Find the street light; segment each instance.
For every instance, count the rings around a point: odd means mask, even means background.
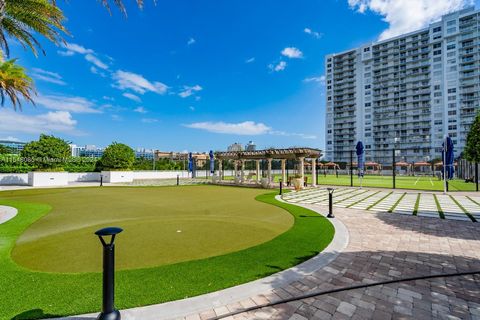
[[[114,308],[114,281],[115,265],[114,261],[115,253],[115,246],[114,241],[116,235],[123,231],[123,229],[116,227],[106,227],[95,232],[102,244],[103,248],[103,295],[102,312],[98,315],[97,320],[121,320],[120,312]],[[106,242],[104,237],[106,237],[110,235],[110,241]]]

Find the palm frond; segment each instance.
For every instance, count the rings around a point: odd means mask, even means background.
[[[26,74],[25,69],[16,63],[16,59],[12,59],[4,62],[0,62],[0,100],[2,107],[4,104],[6,95],[11,102],[14,109],[16,110],[17,108],[21,110],[22,106],[20,97],[34,104],[33,97],[36,93],[32,79]]]

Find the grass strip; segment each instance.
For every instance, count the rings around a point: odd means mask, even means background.
[[[442,208],[441,207],[441,206],[437,197],[436,194],[433,194],[434,200],[436,204],[437,210],[441,219],[445,219],[445,216]]]
[[[353,195],[342,199],[337,201],[334,201],[334,204],[340,203],[347,200],[355,197],[364,194],[370,190],[365,190],[365,191],[358,193],[357,193]],[[345,194],[344,192],[343,194]]]
[[[154,304],[186,298],[222,289],[261,278],[296,265],[314,256],[324,249],[333,240],[334,228],[327,219],[310,210],[290,204],[278,201],[274,198],[279,192],[258,195],[255,200],[280,207],[289,212],[294,218],[294,224],[290,229],[271,240],[246,249],[213,257],[148,268],[122,270],[116,271],[116,306],[121,309]],[[35,272],[17,265],[12,259],[10,254],[19,236],[35,221],[48,214],[52,208],[49,204],[33,203],[45,193],[51,194],[53,189],[28,190],[35,197],[29,202],[14,196],[19,193],[0,193],[0,204],[17,208],[19,212],[16,217],[0,226],[0,314],[0,319],[35,319],[60,317],[75,314],[98,312],[101,306],[101,272],[69,273]],[[210,186],[199,186],[195,188],[212,188],[212,202],[218,195],[219,189],[214,189]],[[187,187],[178,187],[179,192],[185,194]],[[122,254],[119,245],[117,254]],[[75,198],[70,197],[73,206]],[[99,260],[102,253],[99,248]],[[93,190],[94,195],[99,190]]]
[[[401,201],[406,195],[406,193],[403,193],[402,195],[395,203],[388,211],[390,213],[392,213]]]
[[[477,221],[464,207],[451,195],[449,195],[449,196],[456,205],[473,221],[471,222],[477,222]]]
[[[421,194],[419,193],[417,196],[417,198],[415,204],[414,209],[412,214],[416,216],[418,213],[419,206]]]
[[[466,196],[468,199],[477,205],[480,206],[480,203],[473,199],[469,196]]]
[[[351,204],[346,207],[347,208],[349,208],[369,198],[381,192],[379,191],[376,192],[364,198],[359,200],[354,203]]]
[[[394,192],[392,191],[385,196],[380,199],[373,204],[366,208],[368,209],[365,210],[369,210],[374,207],[378,204],[380,203],[388,197]]]

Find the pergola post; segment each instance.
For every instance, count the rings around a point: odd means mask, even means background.
[[[256,160],[256,181],[259,182],[260,182],[260,160]]]
[[[240,179],[241,183],[244,183],[244,179],[245,175],[244,176],[245,164],[245,160],[241,159],[240,161],[241,165],[241,171],[240,175],[241,175]]]
[[[238,165],[237,160],[232,161],[234,162],[234,179],[236,179],[238,175]]]
[[[282,179],[282,184],[285,184],[286,182],[286,159],[281,159],[281,163]]]
[[[222,175],[223,165],[223,161],[224,160],[220,159],[218,161],[218,171],[219,179],[222,180]]]
[[[312,174],[312,186],[314,186],[315,187],[317,183],[316,176],[317,178],[316,173],[316,160],[314,157],[311,161],[312,168],[311,172]]]
[[[304,159],[306,158],[302,157],[300,157],[298,158],[299,162],[299,172],[300,170],[299,174],[303,185],[304,181]]]
[[[271,183],[272,175],[272,158],[268,158],[267,161],[268,162],[267,173],[268,182],[269,184]]]

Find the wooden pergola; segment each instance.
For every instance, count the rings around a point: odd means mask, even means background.
[[[286,184],[286,160],[295,160],[298,162],[299,174],[303,180],[305,176],[304,168],[306,159],[309,159],[312,167],[312,185],[316,185],[316,161],[322,154],[321,150],[312,148],[287,148],[283,149],[272,149],[248,151],[237,151],[219,152],[215,153],[215,159],[218,160],[218,176],[222,179],[222,160],[232,160],[234,163],[235,178],[238,176],[238,165],[240,165],[240,183],[245,182],[245,161],[256,161],[256,179],[258,183],[260,180],[260,163],[263,159],[267,161],[267,174],[268,184],[272,183],[272,160],[281,160],[282,182]]]

